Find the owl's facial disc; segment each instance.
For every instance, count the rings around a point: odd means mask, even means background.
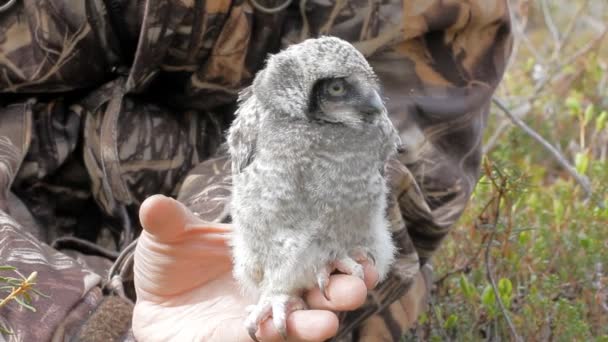
[[[348,125],[357,125],[363,123],[373,123],[380,114],[385,111],[385,107],[378,93],[373,86],[355,77],[347,77],[343,78],[336,78],[324,79],[317,82],[313,88],[310,101],[309,118],[334,123],[342,123]]]

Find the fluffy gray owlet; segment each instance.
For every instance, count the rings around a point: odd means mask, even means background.
[[[387,189],[383,175],[385,162],[395,152],[400,141],[379,94],[379,84],[373,71],[362,54],[346,41],[332,37],[323,37],[296,44],[269,58],[264,69],[257,74],[252,85],[240,94],[238,114],[229,131],[228,143],[232,161],[233,187],[231,211],[235,229],[233,243],[234,275],[247,294],[260,296],[258,304],[250,307],[245,325],[253,339],[260,323],[271,315],[279,332],[285,337],[287,313],[305,307],[301,297],[303,291],[318,285],[324,294],[330,272],[336,270],[363,278],[362,260],[368,259],[374,262],[381,279],[388,273],[395,252],[385,215]]]

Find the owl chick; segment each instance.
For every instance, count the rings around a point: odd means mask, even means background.
[[[305,308],[301,296],[303,291],[318,286],[324,294],[330,274],[333,270],[363,278],[362,261],[368,260],[374,263],[381,279],[388,273],[395,251],[385,214],[387,190],[383,176],[385,162],[395,153],[400,142],[397,132],[391,123],[380,95],[379,83],[372,69],[362,54],[346,41],[333,37],[315,38],[292,46],[269,58],[264,69],[257,74],[252,85],[240,94],[237,116],[229,131],[228,144],[232,161],[233,189],[231,211],[235,229],[233,241],[234,276],[244,289],[260,296],[258,304],[250,307],[245,324],[253,340],[260,323],[271,316],[278,331],[286,337],[286,316],[292,311]]]

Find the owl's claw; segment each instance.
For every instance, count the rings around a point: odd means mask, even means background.
[[[343,257],[335,262],[336,269],[343,273],[358,277],[364,281],[364,273],[363,266],[356,261],[350,257]]]
[[[363,248],[357,248],[352,254],[354,259],[359,263],[367,262],[371,262],[371,265],[374,266],[376,265],[376,260],[373,254]]]
[[[257,326],[253,326],[255,327],[247,327],[248,333],[251,339],[255,342],[260,342],[257,338],[256,334],[255,334],[257,330]]]
[[[325,266],[318,274],[317,272],[317,280],[318,286],[325,299],[330,302],[328,288],[327,286],[329,282],[329,277],[332,270],[329,266]]]
[[[255,342],[259,342],[256,336],[259,324],[268,318],[271,314],[271,306],[267,303],[263,303],[261,302],[256,305],[251,305],[246,308],[248,315],[245,321],[245,326],[247,330],[249,335]]]
[[[296,310],[301,310],[306,308],[306,306],[302,299],[298,297],[291,297],[287,295],[276,295],[272,296],[264,297],[252,308],[248,307],[246,310],[250,311],[245,321],[245,326],[249,335],[254,341],[259,342],[256,336],[256,333],[260,324],[271,316],[275,327],[283,339],[283,340],[287,340],[287,334],[286,319],[288,314]]]

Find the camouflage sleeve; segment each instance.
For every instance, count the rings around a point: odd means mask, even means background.
[[[114,73],[113,69],[119,62],[120,58],[115,34],[110,27],[103,0],[82,1],[62,0],[47,0],[43,1],[14,1],[0,16],[0,89],[2,93],[56,93],[98,85]]]
[[[27,163],[26,151],[41,146],[32,135],[40,109],[47,106],[41,106],[32,99],[5,106],[0,106],[0,266],[13,266],[18,271],[4,270],[0,271],[0,277],[27,277],[35,272],[37,276],[32,279],[34,289],[40,293],[29,293],[31,300],[30,305],[36,309],[27,310],[12,300],[0,308],[0,327],[10,333],[0,333],[0,340],[17,341],[38,341],[61,340],[78,335],[90,314],[111,303],[114,317],[121,317],[104,336],[120,335],[126,333],[130,320],[131,304],[118,298],[111,297],[104,299],[100,288],[101,276],[89,269],[84,261],[72,258],[54,249],[42,242],[47,233],[30,214],[29,210],[10,190],[18,171]],[[5,298],[8,294],[3,287],[0,297]]]
[[[414,192],[398,191],[400,195],[398,202],[410,236],[422,264],[428,260],[450,228],[459,219],[478,180],[484,128],[492,95],[503,75],[511,49],[512,38],[507,0],[478,0],[474,1],[428,1],[422,7],[415,1],[404,1],[403,35],[407,38],[370,58],[383,81],[389,101],[388,108],[406,146],[406,152],[399,155],[399,160],[410,172],[419,190]]]

